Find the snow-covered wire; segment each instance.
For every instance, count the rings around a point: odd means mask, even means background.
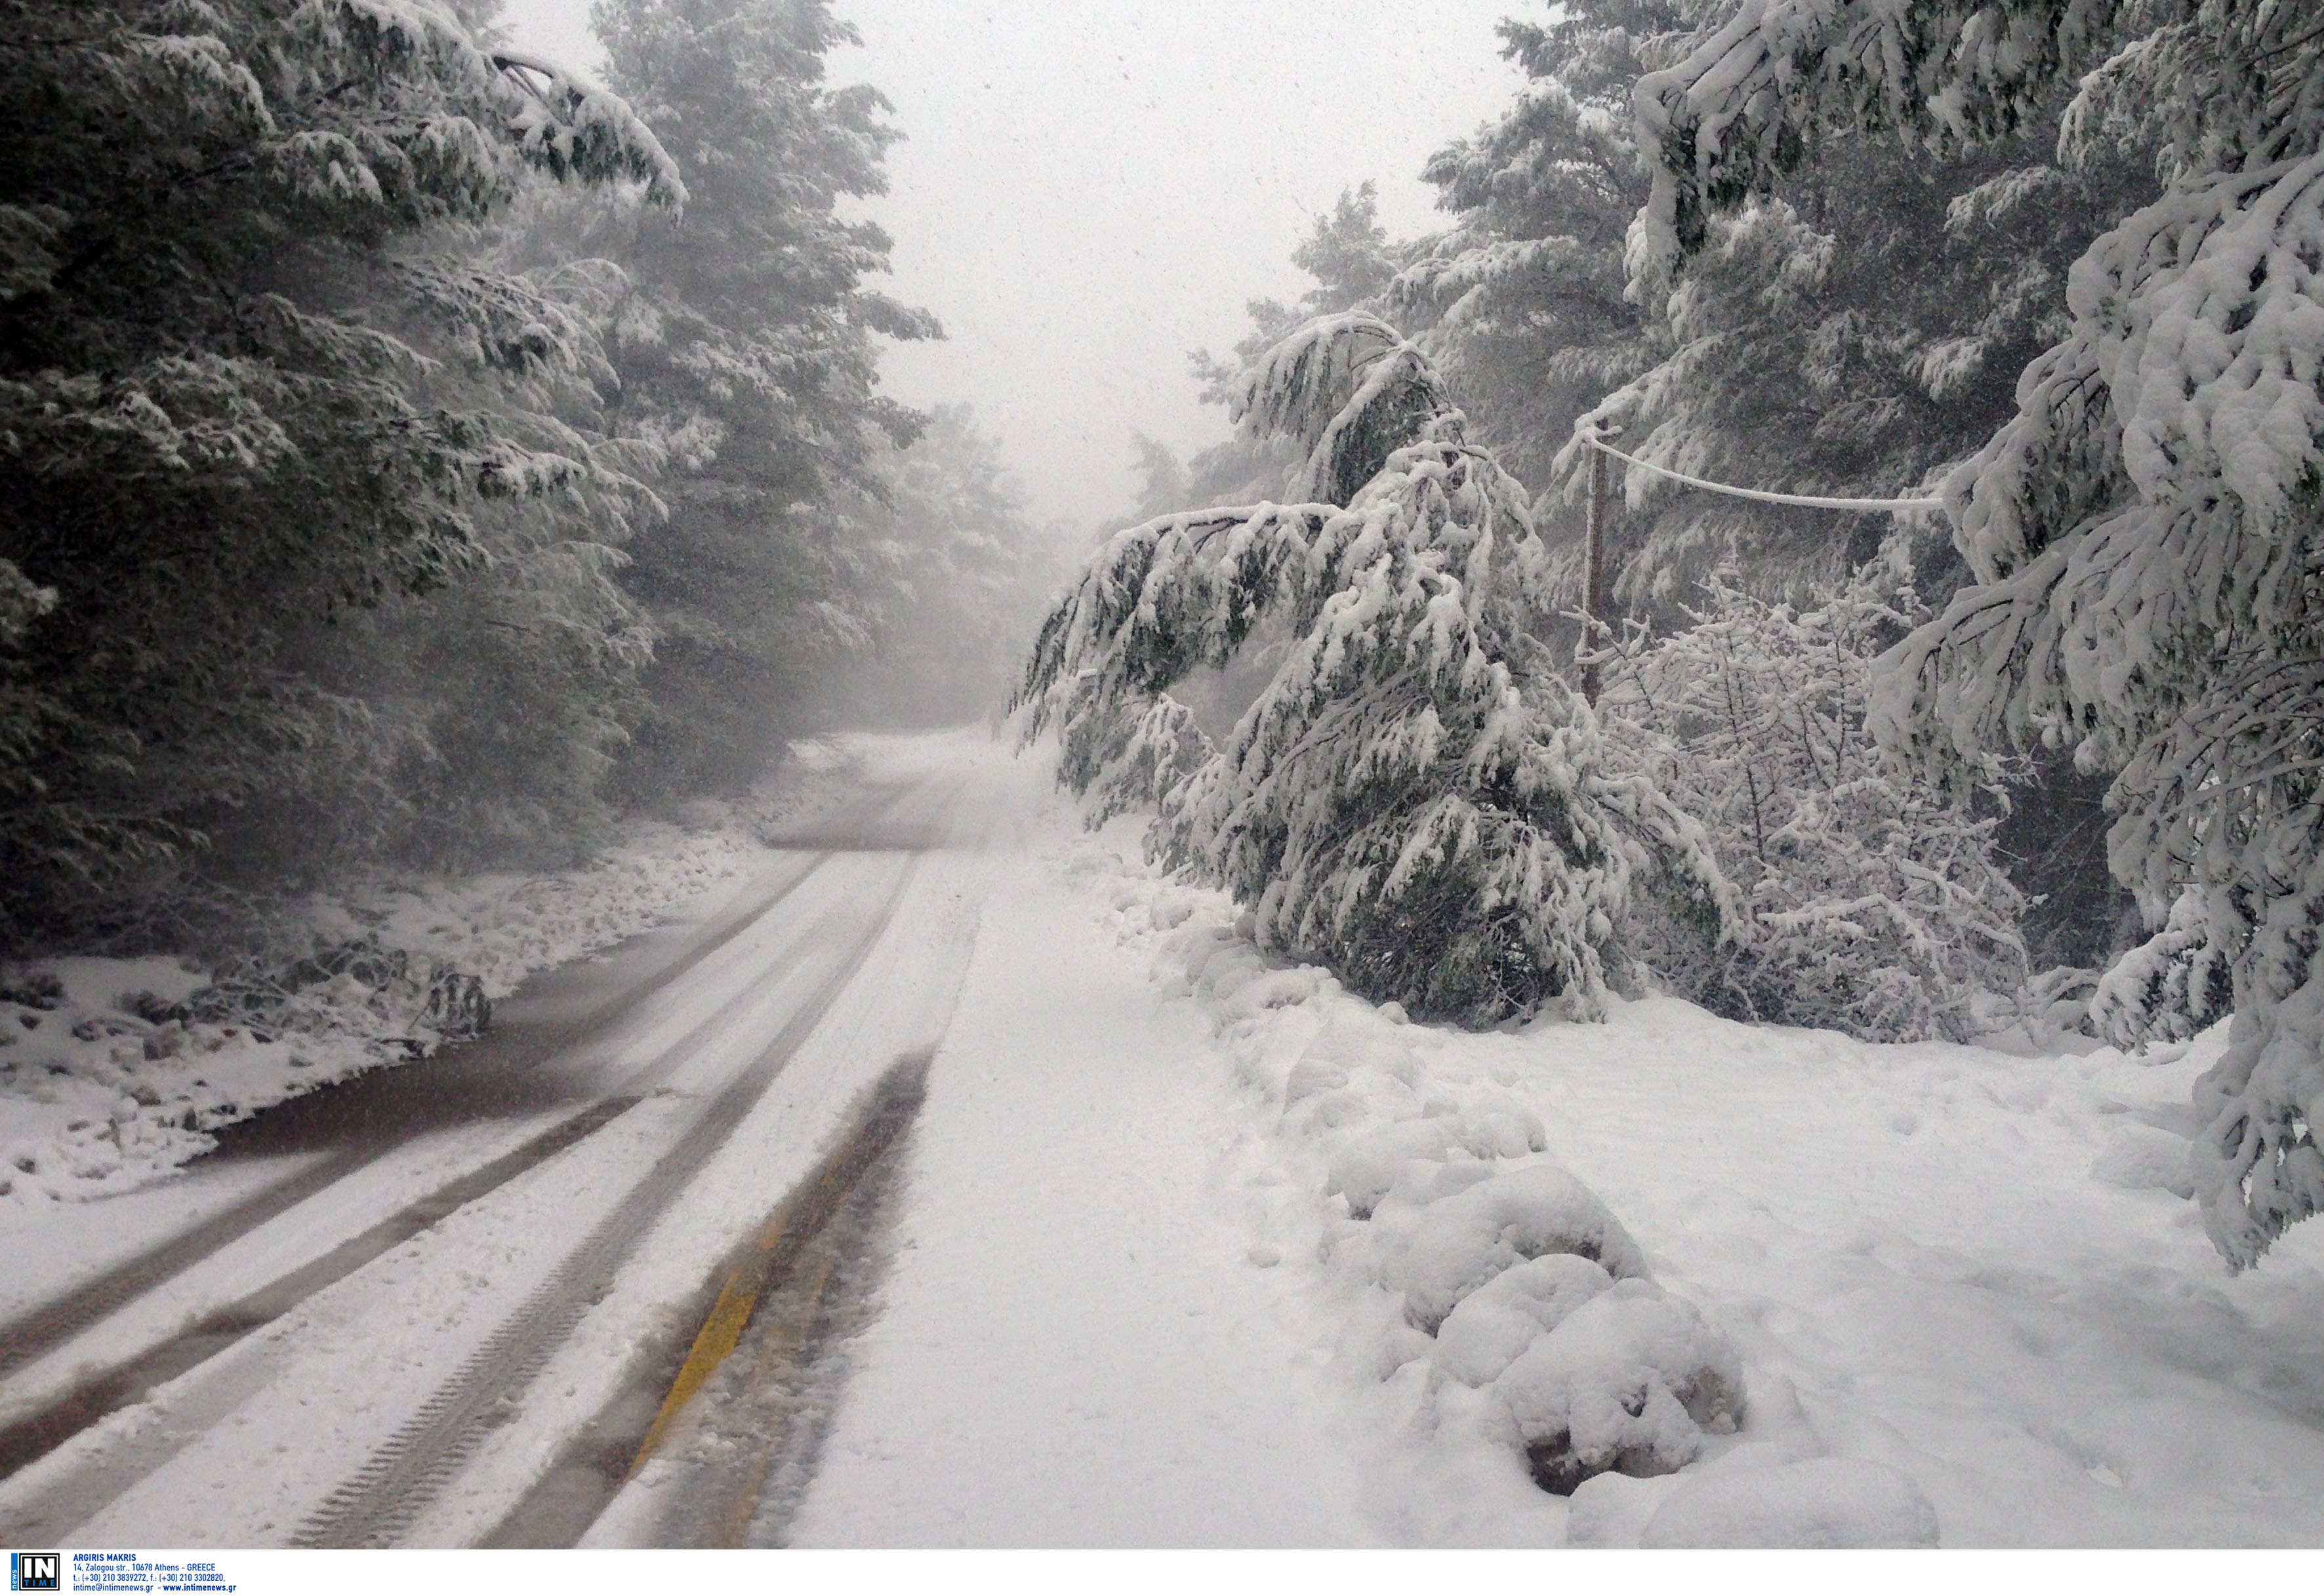
[[[1912,513],[1941,508],[1941,499],[1934,497],[1877,499],[1801,495],[1746,488],[1700,478],[1643,460],[1616,448],[1597,437],[1584,434],[1582,440],[1612,457],[1688,486],[1759,502],[1803,507],[1868,512]]]

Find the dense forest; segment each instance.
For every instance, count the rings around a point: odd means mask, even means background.
[[[250,938],[275,902],[380,868],[540,867],[585,857],[622,814],[746,789],[788,738],[822,723],[973,715],[1005,694],[1011,653],[1053,574],[991,441],[964,408],[917,413],[879,392],[882,343],[941,337],[936,318],[876,291],[890,241],[845,206],[880,193],[893,129],[876,91],[826,82],[825,58],[852,34],[819,0],[607,0],[594,14],[608,58],[604,89],[508,47],[490,0],[10,0],[0,11],[0,121],[14,152],[0,195],[0,951],[219,949]]]

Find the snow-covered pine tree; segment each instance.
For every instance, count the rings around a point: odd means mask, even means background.
[[[1580,608],[1585,457],[1562,450],[1580,417],[1624,426],[1629,453],[1715,479],[1817,494],[1902,493],[1981,443],[2011,413],[2015,373],[2056,334],[2067,265],[2153,175],[2129,158],[2069,173],[2048,163],[2070,85],[2052,86],[2018,135],[1972,153],[1934,154],[1871,139],[1823,144],[1737,215],[1715,217],[1670,296],[1627,296],[1623,233],[1651,189],[1629,104],[1638,77],[1674,63],[1725,19],[1726,0],[1571,0],[1540,21],[1501,23],[1505,51],[1527,80],[1499,118],[1437,154],[1427,170],[1455,224],[1423,245],[1388,298],[1393,318],[1435,357],[1484,440],[1531,484],[1568,491],[1535,507],[1563,609]],[[1888,525],[1687,491],[1633,471],[1605,526],[1611,594],[1630,615],[1667,630],[1709,569],[1734,549],[1748,586],[1764,595],[1841,580],[1878,549]],[[2039,796],[2009,812],[1998,838],[2040,899],[2024,928],[2049,962],[2098,962],[2120,917],[2104,861],[2097,792],[2056,758],[2029,764]],[[1967,573],[1941,537],[1913,548],[1920,589],[1940,603]]]
[[[1264,619],[1279,620],[1292,641],[1280,667],[1224,744],[1167,792],[1151,844],[1163,859],[1217,881],[1253,910],[1264,943],[1329,964],[1355,989],[1421,1014],[1482,1025],[1554,1000],[1578,1016],[1598,1011],[1635,870],[1658,863],[1694,881],[1709,900],[1733,907],[1699,832],[1646,778],[1611,772],[1591,714],[1542,662],[1526,632],[1539,606],[1540,551],[1519,486],[1464,431],[1425,355],[1375,317],[1347,312],[1308,323],[1266,353],[1242,381],[1235,410],[1250,433],[1290,435],[1306,456],[1292,503],[1209,509],[1167,516],[1113,536],[1043,625],[1021,691],[1032,729],[1059,724],[1068,784],[1093,781],[1170,686],[1199,666],[1229,664]]]
[[[1054,718],[1069,730],[1062,741],[1059,781],[1083,796],[1084,824],[1095,830],[1115,816],[1144,810],[1154,812],[1162,826],[1173,820],[1192,780],[1217,755],[1216,747],[1198,722],[1194,710],[1166,691],[1148,700],[1128,699],[1112,710],[1074,702],[1075,696],[1098,692],[1095,678],[1082,678],[1067,688],[1067,700]]]
[[[1493,446],[1515,474],[1539,486],[1552,480],[1552,459],[1578,414],[1653,364],[1655,332],[1643,309],[1624,298],[1623,234],[1647,186],[1626,113],[1630,86],[1674,41],[1686,39],[1702,20],[1702,0],[1571,0],[1537,23],[1509,19],[1499,23],[1504,56],[1526,74],[1526,82],[1500,117],[1434,154],[1423,172],[1455,221],[1443,233],[1420,242],[1384,298],[1390,313],[1424,346],[1462,395],[1480,440]]]
[[[1369,181],[1340,194],[1332,211],[1315,216],[1309,235],[1292,251],[1291,261],[1314,284],[1292,305],[1268,297],[1245,302],[1250,329],[1223,361],[1203,348],[1189,355],[1203,402],[1233,410],[1245,374],[1283,337],[1305,321],[1357,309],[1379,314],[1379,300],[1394,276],[1406,246],[1391,240],[1378,217],[1377,186]],[[1222,503],[1276,493],[1301,463],[1296,439],[1240,429],[1225,440],[1194,454],[1176,480],[1182,493],[1157,503],[1153,492],[1167,484],[1152,481],[1139,501],[1142,520],[1187,503]],[[1140,444],[1141,461],[1152,458]]]
[[[874,460],[880,493],[850,494],[862,572],[848,595],[863,615],[872,642],[823,684],[820,712],[849,724],[953,725],[997,711],[1010,693],[1024,637],[1042,614],[1068,564],[1063,538],[1041,532],[1028,520],[1019,488],[1002,465],[999,443],[978,429],[971,406],[932,406],[922,431],[907,447],[881,449]]]
[[[644,207],[610,219],[593,207],[562,249],[608,255],[624,267],[627,291],[608,312],[607,344],[622,387],[619,427],[669,444],[671,466],[656,484],[670,514],[629,545],[622,586],[650,613],[660,638],[647,681],[650,702],[622,770],[627,790],[656,796],[744,785],[792,730],[828,675],[844,670],[876,634],[878,595],[886,588],[877,514],[854,513],[853,495],[879,492],[878,467],[918,432],[921,417],[876,392],[880,341],[941,336],[933,318],[876,291],[865,280],[887,269],[890,240],[875,223],[841,214],[846,200],[885,191],[884,152],[899,136],[876,90],[827,80],[828,57],[857,37],[824,0],[604,0],[592,11],[613,87],[658,119],[691,184],[682,226]]]
[[[2073,175],[2039,163],[2065,98],[2061,91],[2040,102],[2044,125],[1972,154],[1937,155],[1873,142],[1835,143],[1785,175],[1777,190],[1707,221],[1702,245],[1654,305],[1654,363],[1578,418],[1569,437],[1611,423],[1626,429],[1625,452],[1690,475],[1812,495],[1913,494],[1928,475],[1978,447],[2012,412],[2015,374],[2056,335],[2068,266],[2123,207],[2151,192],[2153,180],[2134,162],[2110,161]],[[1682,590],[1729,547],[1741,550],[1757,584],[1843,582],[1889,535],[1886,517],[1854,521],[1679,489],[1633,468],[1627,475],[1630,540],[1620,589],[1635,604]],[[1943,538],[1917,538],[1910,552],[1934,595],[1948,594],[1965,573]],[[1569,442],[1555,465],[1576,497],[1585,447]]]
[[[2016,927],[2024,904],[1993,851],[1997,814],[1979,818],[1912,770],[1893,769],[1865,729],[1864,715],[1876,655],[1926,611],[1886,557],[1835,587],[1812,592],[1804,609],[1753,596],[1731,563],[1713,570],[1688,626],[1655,638],[1639,629],[1610,660],[1600,719],[1623,763],[1650,772],[1674,803],[1702,823],[1722,870],[1750,909],[1748,934],[1717,940],[1673,916],[1674,935],[1646,955],[1665,981],[1705,1006],[1750,1020],[1833,1028],[1870,1040],[1968,1039],[1982,997],[2014,998],[2025,983],[2025,954]]]
[[[2070,173],[2041,164],[2070,85],[2041,95],[2021,135],[1978,152],[1939,156],[1871,141],[1831,143],[1783,172],[1738,215],[1711,217],[1674,295],[1629,294],[1623,234],[1652,189],[1628,102],[1640,76],[1671,64],[1724,21],[1725,0],[1571,0],[1541,23],[1502,23],[1505,51],[1528,80],[1499,119],[1436,154],[1426,169],[1455,225],[1421,245],[1387,298],[1392,318],[1435,357],[1479,429],[1517,473],[1539,487],[1572,474],[1567,444],[1582,415],[1627,426],[1631,453],[1710,477],[1813,494],[1897,494],[1984,440],[2010,411],[2014,372],[2043,346],[2062,302],[2063,270],[2111,217],[2128,180],[2153,181],[2128,161]],[[1668,490],[1637,475],[1612,528],[1616,592],[1631,612],[1666,623],[1709,568],[1737,548],[1754,586],[1842,580],[1879,546],[1884,522],[1846,523],[1739,500]],[[1579,599],[1579,549],[1544,521],[1568,595]],[[1932,577],[1948,591],[1960,570],[1947,550]]]
[[[2024,369],[2015,418],[1943,484],[1956,540],[1977,581],[1888,658],[1874,709],[1888,740],[1943,769],[2012,742],[2070,745],[2086,768],[2112,770],[2110,863],[2157,918],[2190,883],[2206,890],[2209,933],[2232,957],[2236,1019],[2227,1055],[2197,1086],[2196,1183],[2210,1237],[2233,1267],[2249,1267],[2286,1226],[2324,1209],[2324,1156],[2312,1130],[2324,1103],[2324,783],[2317,753],[2324,670],[2324,598],[2313,578],[2324,516],[2324,32],[2311,7],[2252,0],[2151,8],[2015,0],[1753,0],[1683,62],[1638,84],[1640,136],[1658,155],[1653,194],[1631,236],[1631,264],[1646,286],[1705,239],[1711,211],[1741,204],[1830,133],[1888,131],[1942,148],[2007,134],[2061,74],[2082,74],[2059,142],[2061,166],[2124,146],[2154,150],[2164,192],[2100,236],[2070,271],[2065,335]]]
[[[503,207],[527,175],[640,186],[661,202],[684,197],[675,167],[626,106],[525,57],[480,47],[457,15],[420,0],[0,0],[0,580],[53,595],[0,643],[9,690],[0,750],[0,941],[85,930],[93,890],[169,853],[259,797],[342,794],[341,775],[393,761],[372,710],[300,664],[293,634],[390,595],[431,591],[479,567],[508,520],[547,512],[608,540],[650,506],[631,451],[610,448],[558,417],[604,370],[581,319],[525,281],[456,259],[451,246]]]

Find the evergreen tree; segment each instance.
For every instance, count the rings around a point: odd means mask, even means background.
[[[1503,56],[1524,70],[1528,83],[1499,119],[1435,153],[1422,173],[1456,220],[1444,233],[1421,243],[1386,298],[1390,312],[1435,358],[1477,420],[1480,432],[1530,484],[1547,485],[1554,452],[1570,434],[1573,418],[1650,364],[1655,348],[1646,316],[1626,297],[1621,240],[1646,189],[1646,174],[1629,134],[1628,91],[1647,63],[1694,26],[1702,5],[1657,0],[1582,0],[1557,7],[1545,23],[1502,21]]]
[[[876,393],[878,338],[937,337],[934,320],[862,285],[886,267],[890,241],[874,224],[841,218],[839,201],[883,192],[888,103],[868,87],[833,88],[824,80],[828,52],[856,36],[821,0],[603,0],[593,14],[607,50],[611,82],[651,117],[690,176],[692,194],[682,222],[633,208],[618,232],[578,230],[558,248],[603,251],[625,269],[625,291],[608,311],[608,340],[622,389],[618,425],[669,448],[672,466],[658,484],[670,514],[632,544],[620,581],[647,609],[658,636],[647,711],[626,763],[625,785],[634,793],[686,792],[744,783],[806,713],[820,681],[871,641],[877,618],[863,600],[882,579],[863,518],[847,512],[852,494],[880,494],[879,462],[917,434],[922,418]]]
[[[2116,961],[2098,980],[2087,1006],[2090,1030],[2125,1050],[2142,1051],[2153,1041],[2182,1042],[2229,1015],[2234,1001],[2232,956],[2227,938],[2215,934],[2209,891],[2193,887],[2180,895],[2161,930]],[[2235,917],[2232,906],[2225,906],[2222,925],[2232,936]]]
[[[2141,181],[2135,161],[2110,161],[2072,173],[2038,163],[2068,96],[2061,86],[2030,107],[2028,126],[1993,146],[1938,153],[1869,142],[1832,144],[1774,175],[1753,204],[1710,217],[1683,273],[1637,291],[1625,263],[1625,232],[1653,189],[1629,105],[1638,78],[1681,58],[1725,19],[1717,0],[1579,0],[1542,23],[1504,23],[1505,54],[1526,70],[1529,84],[1501,119],[1438,153],[1426,170],[1456,225],[1423,246],[1386,300],[1397,320],[1432,352],[1481,429],[1531,484],[1564,490],[1541,510],[1568,604],[1579,602],[1578,454],[1566,446],[1579,422],[1625,426],[1630,453],[1697,475],[1801,493],[1864,496],[1909,493],[1926,473],[1975,448],[2007,414],[2015,371],[2041,346],[2062,309],[2064,269]],[[1769,593],[1789,582],[1840,580],[1877,550],[1885,527],[1680,491],[1637,472],[1611,528],[1615,592],[1635,615],[1665,621],[1712,566],[1738,549],[1748,582]],[[1920,574],[1932,592],[1948,592],[1962,573],[1948,556]]]
[[[458,16],[413,0],[6,0],[0,9],[0,132],[10,151],[0,201],[0,941],[87,927],[90,897],[185,849],[262,796],[350,794],[399,758],[396,729],[301,657],[328,652],[309,636],[323,620],[436,590],[493,564],[495,543],[554,540],[558,520],[614,538],[652,507],[633,470],[645,462],[559,418],[588,408],[603,368],[583,320],[530,283],[461,260],[456,246],[505,207],[528,177],[633,185],[670,209],[685,195],[674,164],[623,104],[521,56],[480,48]]]
[[[1626,428],[1625,452],[1688,474],[1807,495],[1910,496],[1929,476],[1977,448],[2009,415],[2015,374],[2058,330],[2068,267],[2110,217],[2152,184],[2134,163],[2111,161],[2070,175],[2043,162],[2064,96],[2043,100],[2042,123],[1985,149],[1945,155],[1859,141],[1836,144],[1786,174],[1775,191],[1708,222],[1702,245],[1655,303],[1654,364],[1573,420],[1574,432],[1610,424]],[[1622,588],[1641,607],[1679,590],[1729,546],[1741,549],[1759,586],[1840,580],[1879,549],[1888,524],[1695,493],[1630,470],[1625,494],[1634,509]],[[1941,538],[1914,549],[1921,581],[1947,594],[1966,574]],[[1577,443],[1559,458],[1572,496],[1586,452]]]
[[[2157,919],[2190,884],[2204,890],[2206,930],[2231,960],[2236,1018],[2229,1051],[2197,1087],[2196,1184],[2211,1238],[2234,1267],[2250,1266],[2285,1227],[2324,1208],[2324,1157],[2311,1131],[2324,1100],[2324,977],[2313,927],[2324,909],[2324,834],[2314,747],[2324,640],[2313,580],[2324,475],[2324,327],[2316,275],[2324,254],[2324,36],[2309,8],[2248,0],[2135,8],[1906,0],[1845,9],[1830,0],[1773,0],[1746,7],[1683,60],[1638,85],[1641,137],[1657,152],[1654,190],[1630,242],[1633,270],[1648,288],[1708,239],[1711,215],[1747,201],[1833,134],[1882,131],[1937,149],[1987,143],[2024,125],[2052,82],[2080,79],[2061,122],[2058,163],[2067,168],[2127,148],[2156,151],[2163,193],[2098,238],[2070,272],[2067,326],[2018,380],[2015,415],[1943,484],[1957,545],[1977,580],[1889,657],[1877,710],[1891,740],[1942,770],[2012,742],[2071,747],[2084,768],[2112,770],[2110,862]]]
[[[1266,298],[1245,303],[1251,329],[1235,344],[1231,360],[1221,361],[1204,348],[1189,355],[1204,403],[1234,410],[1244,374],[1303,321],[1360,309],[1374,313],[1405,253],[1378,221],[1376,184],[1369,180],[1340,195],[1331,212],[1315,216],[1309,235],[1292,251],[1291,262],[1314,281],[1294,307]],[[1197,452],[1185,465],[1178,493],[1164,497],[1150,491],[1140,501],[1140,521],[1176,505],[1273,497],[1296,478],[1303,461],[1295,441],[1286,436],[1239,429],[1230,439]]]
[[[1235,407],[1250,434],[1289,436],[1305,455],[1292,502],[1170,515],[1115,535],[1044,624],[1020,697],[1033,705],[1030,730],[1060,724],[1063,781],[1083,791],[1142,763],[1162,805],[1150,844],[1166,861],[1217,881],[1253,909],[1263,943],[1328,963],[1354,988],[1424,1015],[1480,1025],[1557,1000],[1572,1013],[1594,1014],[1618,953],[1632,871],[1661,865],[1692,881],[1707,900],[1733,907],[1699,833],[1646,780],[1609,774],[1594,720],[1529,643],[1526,625],[1540,600],[1540,552],[1519,488],[1488,451],[1462,440],[1463,423],[1423,352],[1374,318],[1351,312],[1310,323],[1268,351],[1241,383]],[[1192,740],[1167,690],[1197,667],[1228,665],[1272,616],[1293,641],[1267,687],[1215,752]]]
[[[1983,147],[1939,152],[1874,140],[1831,142],[1770,178],[1764,193],[1740,209],[1711,216],[1683,272],[1637,292],[1628,279],[1625,231],[1652,189],[1630,104],[1639,77],[1673,65],[1726,20],[1722,0],[1576,0],[1539,23],[1504,23],[1505,51],[1529,82],[1500,119],[1439,153],[1427,168],[1456,224],[1424,246],[1386,298],[1395,318],[1435,357],[1485,439],[1545,495],[1535,504],[1560,611],[1581,609],[1587,452],[1569,443],[1578,428],[1624,427],[1626,451],[1697,475],[1812,494],[1901,494],[1978,446],[2009,414],[2014,374],[2058,330],[2069,263],[2153,179],[2121,153],[2070,171],[2047,162],[2071,85],[2045,89],[2015,134]],[[1747,587],[1769,599],[1840,582],[1879,549],[1888,523],[1701,494],[1617,466],[1605,536],[1610,596],[1628,614],[1664,629],[1682,625],[1683,601],[1731,550]],[[2047,964],[2096,964],[2110,949],[2122,916],[2106,871],[2095,796],[2065,760],[2037,756],[2027,768],[2038,793],[2009,811],[1996,836],[2033,894],[2024,931]],[[1914,547],[1916,586],[1941,602],[1967,576],[1947,542],[1930,537]],[[1543,634],[1565,647],[1579,628],[1546,622]]]
[[[858,494],[850,508],[871,570],[853,598],[865,613],[869,642],[822,687],[820,715],[861,724],[918,726],[954,724],[996,713],[1010,697],[1019,650],[1063,572],[1067,551],[1030,525],[1018,488],[1001,465],[997,443],[979,430],[969,405],[935,406],[918,437],[907,448],[889,449],[875,462],[881,494]]]
[[[1220,361],[1203,349],[1190,357],[1205,403],[1232,406],[1245,372],[1302,322],[1361,307],[1371,310],[1395,277],[1404,248],[1391,241],[1378,218],[1377,184],[1368,180],[1357,188],[1341,192],[1331,212],[1315,217],[1309,234],[1291,253],[1292,263],[1314,281],[1294,307],[1268,298],[1247,301],[1245,309],[1252,329],[1236,344],[1231,361]]]

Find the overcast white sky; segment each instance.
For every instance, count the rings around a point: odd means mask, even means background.
[[[1407,235],[1442,225],[1418,171],[1429,153],[1508,105],[1521,78],[1498,54],[1496,19],[1545,12],[1540,0],[837,0],[865,42],[834,57],[835,82],[870,81],[895,104],[894,122],[908,137],[890,153],[891,192],[868,208],[895,238],[893,293],[936,311],[950,336],[943,345],[891,348],[882,364],[890,391],[909,403],[969,401],[997,436],[1037,514],[1090,524],[1125,509],[1132,488],[1130,434],[1141,430],[1185,453],[1226,435],[1222,414],[1198,405],[1185,356],[1202,346],[1223,355],[1242,333],[1247,299],[1293,297],[1305,286],[1288,254],[1342,189],[1374,179],[1390,232]],[[506,21],[525,46],[587,69],[598,64],[585,0],[509,0]]]

